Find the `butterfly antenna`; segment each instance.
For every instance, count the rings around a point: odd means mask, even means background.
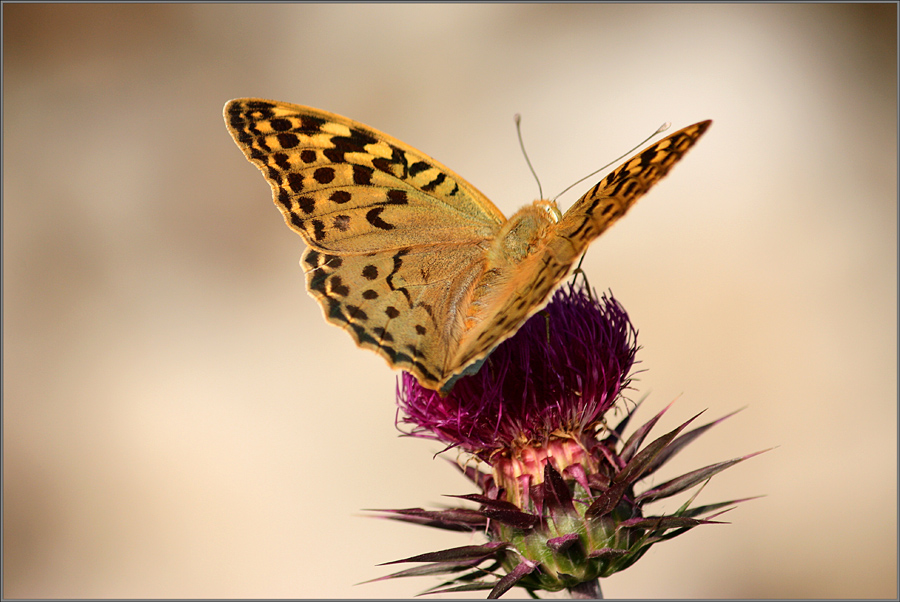
[[[553,198],[554,201],[567,191],[587,179],[600,172],[629,155],[655,136],[665,131],[671,126],[671,122],[666,122],[660,126],[657,130],[634,147],[616,159],[610,162],[573,183]]]
[[[518,140],[526,162],[531,172],[537,183],[539,190],[539,198],[543,199],[542,189],[541,184],[527,154],[522,138],[520,125],[521,123],[521,114],[515,114],[514,118],[516,126]]]

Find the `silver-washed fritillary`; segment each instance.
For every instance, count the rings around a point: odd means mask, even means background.
[[[301,261],[310,294],[321,304],[326,320],[348,331],[360,347],[374,350],[393,367],[413,373],[424,387],[446,391],[460,375],[472,370],[547,302],[551,292],[587,247],[672,168],[712,123],[708,120],[686,127],[641,151],[608,174],[561,216],[554,201],[540,200],[519,210],[509,220],[476,188],[434,159],[394,138],[348,118],[314,108],[260,99],[237,99],[226,103],[224,114],[228,130],[245,156],[263,172],[288,226],[302,236],[308,247]]]

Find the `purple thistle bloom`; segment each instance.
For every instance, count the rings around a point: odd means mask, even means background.
[[[490,590],[488,598],[496,598],[515,586],[530,592],[568,590],[574,598],[600,598],[599,579],[631,566],[654,544],[675,537],[714,518],[742,499],[691,508],[693,498],[669,515],[645,516],[644,506],[700,485],[717,473],[756,454],[713,464],[639,491],[638,486],[695,438],[725,418],[682,432],[697,416],[645,445],[645,440],[667,407],[626,438],[623,433],[637,407],[633,407],[614,428],[603,418],[628,386],[636,352],[636,332],[621,305],[610,296],[596,297],[585,284],[571,283],[557,291],[548,305],[530,318],[515,335],[498,346],[475,374],[459,378],[445,396],[423,387],[407,372],[398,386],[398,424],[411,427],[405,434],[437,440],[467,452],[491,467],[490,473],[469,465],[462,470],[481,492],[455,496],[478,504],[478,509],[460,507],[433,511],[416,508],[382,511],[387,518],[449,530],[486,534],[490,542],[428,553],[396,561],[426,563],[382,578],[451,574],[451,578],[425,593]]]
[[[635,361],[636,333],[621,305],[611,297],[596,298],[584,284],[571,283],[559,290],[545,308],[530,318],[515,335],[498,346],[474,375],[461,377],[446,396],[421,386],[412,374],[404,373],[398,392],[398,403],[405,416],[398,422],[413,426],[408,434],[442,441],[452,447],[458,446],[487,462],[499,451],[536,444],[548,444],[551,434],[565,433],[577,437],[601,419],[629,383],[629,373]]]

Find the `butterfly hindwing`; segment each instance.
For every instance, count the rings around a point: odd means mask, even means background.
[[[458,298],[461,292],[469,291],[484,268],[484,253],[481,249],[467,245],[458,248],[446,247],[443,253],[435,253],[431,248],[409,248],[383,253],[340,255],[330,255],[312,248],[307,249],[301,262],[306,273],[308,291],[319,302],[328,321],[348,331],[360,347],[371,349],[386,359],[390,365],[413,373],[420,381],[437,387],[444,377],[451,355],[456,349],[454,332],[462,326],[457,309],[466,305],[467,300]]]

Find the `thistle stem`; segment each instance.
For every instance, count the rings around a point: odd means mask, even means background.
[[[579,600],[602,600],[603,596],[598,578],[593,580],[581,583],[568,589],[569,592],[572,599]]]

